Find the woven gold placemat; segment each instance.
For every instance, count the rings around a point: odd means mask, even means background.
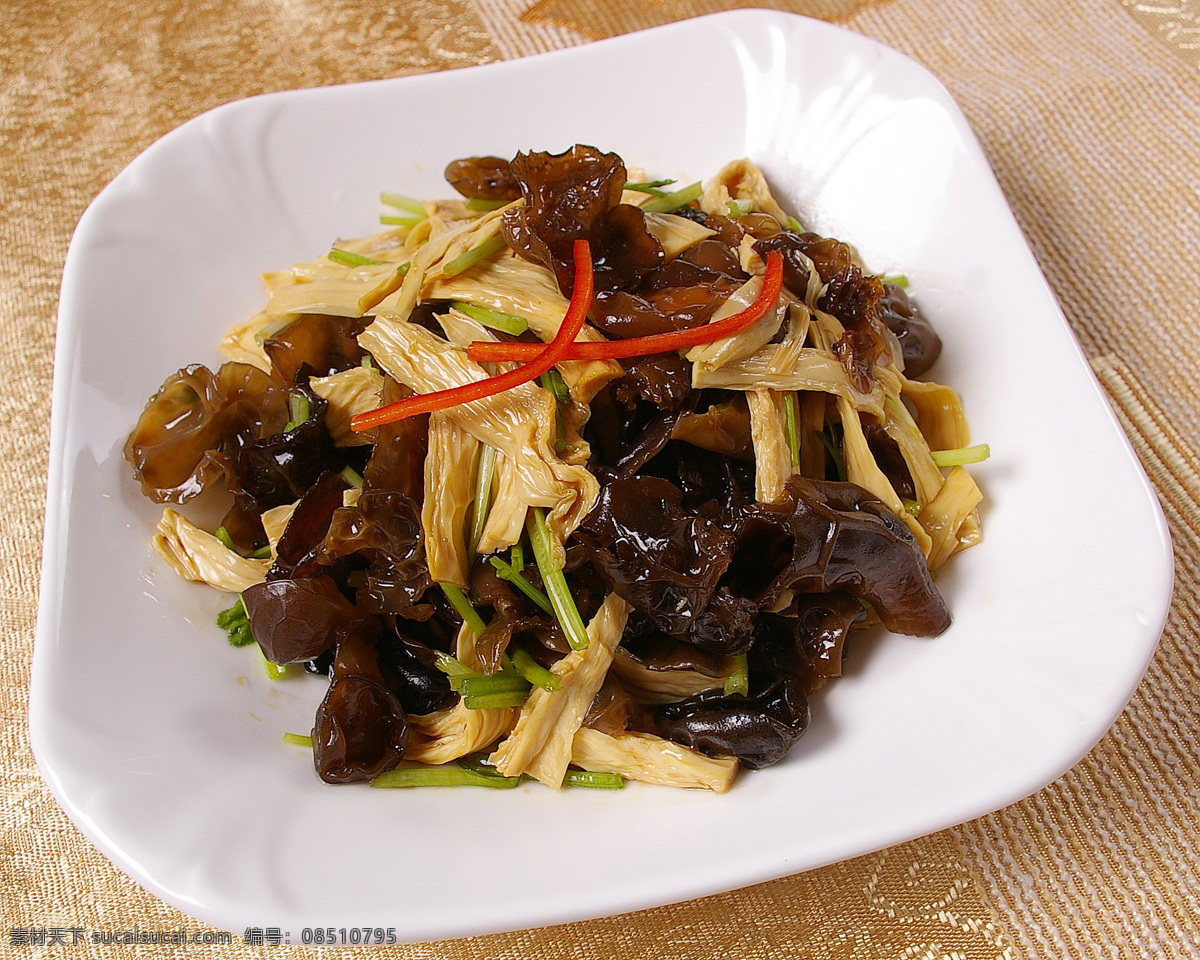
[[[1196,650],[1200,524],[1195,500],[1200,484],[1191,445],[1200,416],[1193,306],[1200,302],[1200,216],[1194,151],[1200,135],[1200,85],[1183,28],[1163,28],[1164,9],[1117,0],[1092,0],[1054,10],[987,0],[949,4],[925,0],[798,0],[778,7],[838,18],[922,60],[951,88],[980,136],[1022,226],[1166,503],[1180,568],[1176,599],[1161,650],[1129,710],[1097,749],[1072,772],[1031,799],[980,821],[878,854],[734,893],[614,919],[386,951],[399,957],[943,958],[1200,956],[1196,747],[1200,725],[1200,678]],[[108,956],[114,947],[10,944],[28,931],[158,930],[198,926],[123,877],[80,836],[49,796],[29,753],[25,716],[40,553],[55,303],[67,240],[86,203],[131,158],[169,128],[218,103],[269,90],[443,69],[559,47],[725,6],[682,0],[596,6],[569,0],[419,0],[402,6],[224,0],[5,4],[0,70],[0,446],[8,468],[0,476],[5,505],[0,566],[0,707],[3,717],[0,889],[4,890],[0,951]],[[207,950],[220,956],[317,952],[236,944]],[[156,955],[195,953],[185,948],[158,948]]]

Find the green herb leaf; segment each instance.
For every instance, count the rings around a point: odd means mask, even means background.
[[[841,425],[830,424],[824,429],[818,435],[827,452],[834,463],[837,479],[844,482],[848,479],[847,470],[840,447],[840,436],[835,435],[835,428]]]
[[[281,679],[290,674],[289,669],[287,665],[280,665],[268,660],[264,654],[262,654],[262,659],[268,678],[273,681]]]
[[[435,651],[435,667],[449,678],[451,687],[454,692],[459,692],[462,684],[466,679],[482,677],[483,675],[467,667],[455,658],[443,652]]]
[[[226,631],[230,645],[237,647],[245,646],[254,643],[255,639],[251,632],[247,612],[242,601],[240,595],[236,602],[230,607],[219,612],[216,617],[216,623],[219,628]]]
[[[530,683],[517,673],[506,673],[502,671],[490,676],[467,677],[461,681],[459,692],[466,698],[489,696],[495,694],[520,693],[523,698],[530,688]]]
[[[380,224],[396,226],[413,227],[420,223],[428,217],[425,216],[418,216],[414,214],[408,214],[394,215],[384,214],[379,216]]]
[[[457,766],[475,773],[492,779],[505,781],[514,780],[521,782],[530,778],[525,775],[521,775],[517,777],[507,777],[498,771],[486,752],[479,752],[457,758],[453,761]]]
[[[311,407],[307,396],[299,392],[293,392],[288,397],[290,420],[284,429],[285,433],[308,421],[311,414]]]

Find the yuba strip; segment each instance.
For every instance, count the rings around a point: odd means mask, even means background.
[[[573,249],[575,280],[570,304],[558,332],[548,345],[534,345],[539,353],[527,363],[513,370],[456,387],[403,399],[351,418],[351,430],[362,431],[409,417],[477,400],[503,392],[535,379],[563,360],[583,326],[593,295],[593,277],[590,247],[586,240],[576,240]]]

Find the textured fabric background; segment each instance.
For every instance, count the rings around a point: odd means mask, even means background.
[[[630,916],[543,930],[387,950],[391,956],[419,958],[612,957],[992,960],[998,958],[1200,957],[1200,457],[1200,362],[1195,315],[1200,292],[1200,2],[1109,0],[1020,4],[998,0],[779,0],[768,5],[838,20],[915,57],[945,82],[970,119],[1046,274],[1160,494],[1176,545],[1176,595],[1162,645],[1127,711],[1091,754],[1059,781],[1006,810],[914,843],[758,887]],[[55,306],[67,241],[87,202],[134,156],[173,126],[216,104],[258,92],[450,68],[537,52],[732,6],[713,0],[618,0],[602,5],[573,0],[434,0],[361,6],[344,0],[124,0],[36,3],[0,1],[0,419],[0,516],[0,773],[0,954],[112,956],[114,947],[16,945],[13,929],[147,930],[197,926],[117,872],[68,822],[43,785],[29,750],[25,717],[40,560]],[[164,948],[159,955],[304,955],[302,948],[253,948]]]

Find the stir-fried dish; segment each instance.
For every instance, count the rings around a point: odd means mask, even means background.
[[[145,494],[173,506],[223,483],[231,505],[212,533],[165,506],[153,545],[179,575],[235,595],[217,620],[235,644],[257,644],[272,672],[307,670],[330,680],[311,733],[286,736],[311,747],[318,775],[328,783],[514,785],[529,777],[547,784],[619,785],[626,779],[726,791],[739,771],[779,762],[807,728],[811,691],[839,673],[850,634],[873,625],[924,637],[942,633],[951,617],[930,573],[980,538],[980,491],[963,465],[981,458],[954,390],[921,378],[942,347],[902,282],[869,274],[848,244],[808,232],[776,202],[762,173],[746,159],[727,164],[707,185],[651,181],[614,154],[579,145],[564,153],[457,159],[445,174],[461,198],[423,202],[387,194],[383,233],[337,243],[320,258],[268,276],[265,308],[224,336],[218,370],[192,364],[169,377],[144,410],[124,449]]]

